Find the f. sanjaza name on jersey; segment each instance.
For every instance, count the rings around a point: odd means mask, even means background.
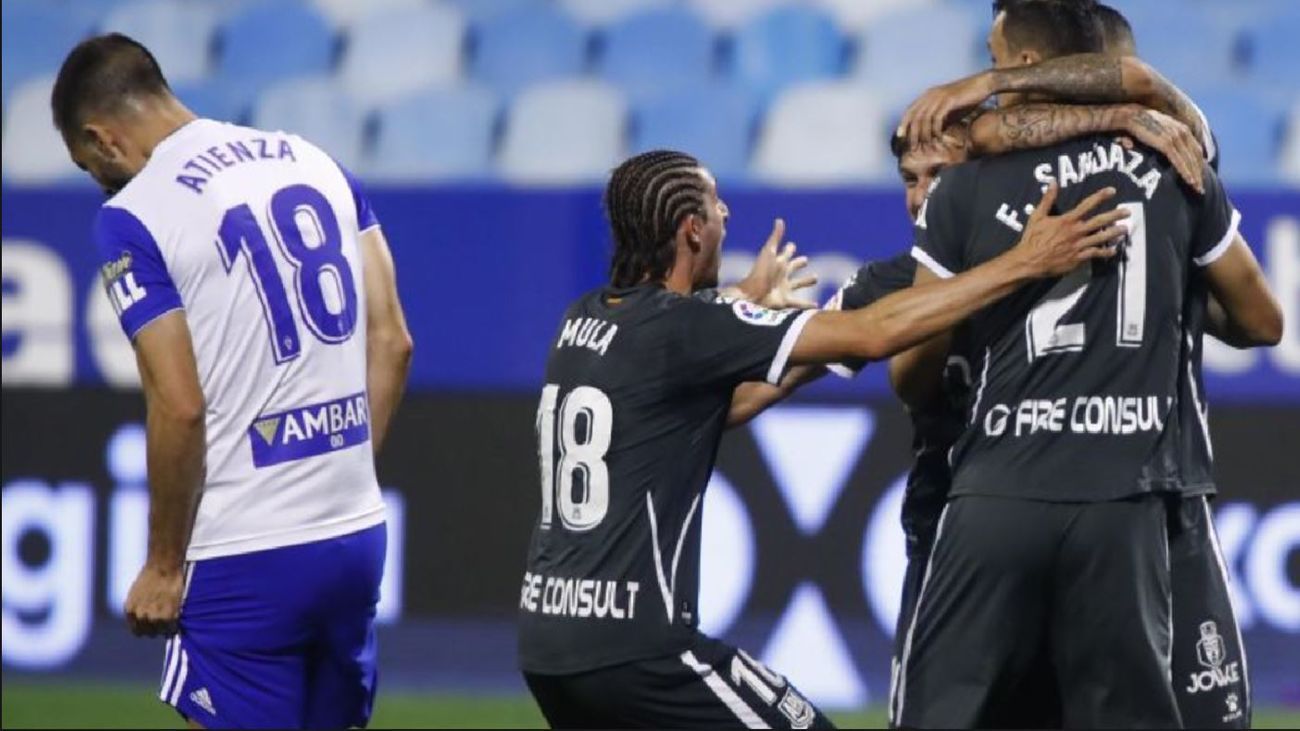
[[[1197,428],[1178,419],[1182,333],[1182,314],[1195,272],[1220,257],[1234,240],[1239,219],[1215,174],[1208,170],[1203,197],[1183,185],[1169,165],[1144,147],[1128,149],[1111,139],[1096,136],[1045,149],[971,162],[944,172],[918,218],[914,257],[938,276],[947,277],[990,260],[1015,245],[1047,182],[1059,183],[1058,213],[1106,186],[1119,190],[1113,203],[1130,211],[1120,253],[1112,259],[1085,264],[1059,279],[1030,285],[975,315],[971,321],[975,377],[968,430],[953,450],[954,494],[998,494],[1061,500],[1105,500],[1145,491],[1178,489],[1177,446],[1183,429]]]
[[[614,664],[682,652],[696,633],[701,503],[736,384],[753,380],[779,382],[796,339],[810,314],[772,311],[746,302],[707,302],[647,285],[591,292],[569,307],[552,344],[536,420],[539,451],[540,511],[519,596],[521,666],[526,671],[547,674],[578,672]]]

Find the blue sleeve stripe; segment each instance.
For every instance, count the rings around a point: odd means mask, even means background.
[[[346,179],[355,204],[359,232],[363,232],[380,224],[359,181],[347,168],[335,161],[336,165]]]
[[[143,327],[167,312],[184,307],[182,300],[166,267],[165,261],[154,237],[137,217],[125,209],[106,206],[100,210],[95,222],[95,239],[103,264],[102,275],[108,296],[118,314],[121,325],[128,337],[133,339]]]

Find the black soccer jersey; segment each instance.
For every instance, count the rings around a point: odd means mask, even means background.
[[[1208,283],[1202,271],[1193,271],[1188,296],[1183,312],[1183,338],[1180,357],[1178,398],[1182,443],[1179,455],[1181,477],[1179,484],[1182,491],[1189,496],[1213,494],[1217,491],[1212,474],[1213,452],[1208,423],[1208,405],[1202,370],[1204,332],[1206,324],[1206,309],[1209,297]],[[1203,114],[1197,109],[1202,122],[1202,134],[1207,143],[1206,160],[1214,171],[1218,171],[1220,159],[1218,142]]]
[[[1120,191],[1113,202],[1131,210],[1122,252],[1112,260],[1087,264],[1061,278],[1028,286],[976,314],[971,321],[973,347],[977,362],[969,428],[954,448],[954,494],[1001,495],[1065,501],[1109,500],[1141,492],[1181,489],[1182,429],[1195,427],[1179,417],[1179,374],[1184,336],[1181,320],[1194,271],[1218,258],[1232,242],[1239,219],[1215,174],[1207,170],[1204,197],[1184,188],[1168,164],[1146,148],[1128,149],[1108,137],[1096,136],[1044,149],[966,163],[944,172],[918,218],[914,257],[941,277],[969,269],[1013,247],[1045,184],[1055,179],[1061,187],[1057,210],[1067,210],[1092,193],[1109,185]]]
[[[769,310],[744,301],[712,303],[649,286],[597,290],[582,297],[567,310],[551,350],[537,420],[540,459],[541,511],[530,548],[520,598],[520,661],[523,671],[545,674],[563,674],[682,652],[696,635],[701,499],[713,467],[735,386],[748,380],[779,382],[800,330],[812,313]]]
[[[911,541],[919,532],[931,529],[949,492],[951,481],[948,452],[963,432],[965,425],[964,416],[970,393],[970,371],[966,329],[964,325],[955,332],[943,378],[942,399],[925,409],[908,409],[913,425],[913,452],[917,459],[909,476],[902,511],[902,522]],[[865,308],[885,296],[912,286],[918,263],[908,252],[893,258],[869,262],[860,268],[826,305],[830,309],[855,310]],[[859,362],[844,365],[847,369],[855,372],[866,364]]]

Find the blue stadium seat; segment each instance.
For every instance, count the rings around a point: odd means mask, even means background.
[[[56,73],[69,50],[92,30],[92,22],[83,13],[69,12],[61,3],[40,1],[6,0],[0,6],[0,46],[3,56],[0,60],[0,82],[4,99],[21,84],[38,76]]]
[[[895,12],[903,8],[933,8],[936,0],[813,0],[816,4],[824,8],[834,16],[838,24],[848,34],[859,34],[880,17]],[[981,11],[987,13],[991,5],[990,0],[964,0],[968,3],[978,2]]]
[[[531,5],[535,4],[535,0],[447,0],[452,4],[459,8],[472,24],[477,24],[508,14],[519,11]]]
[[[425,91],[382,108],[378,112],[378,133],[372,161],[364,169],[367,178],[390,181],[403,181],[482,177],[489,175],[500,107],[498,97],[485,87],[472,86]]]
[[[585,25],[600,27],[615,23],[632,16],[654,9],[662,9],[670,5],[673,0],[559,0],[559,3],[569,15]]]
[[[885,109],[876,96],[857,82],[845,80],[811,82],[791,88],[774,101],[758,141],[754,161],[754,173],[763,180],[787,186],[812,186],[863,182],[884,177],[889,173]]]
[[[176,83],[199,79],[208,74],[213,33],[217,21],[215,5],[190,0],[141,0],[119,6],[107,16],[101,28],[105,32],[114,31],[124,33],[145,45],[158,60],[169,82]]]
[[[1237,37],[1229,31],[1215,25],[1209,17],[1200,11],[1197,3],[1180,3],[1177,9],[1171,9],[1169,5],[1160,3],[1121,8],[1132,24],[1140,57],[1178,85],[1216,84],[1230,80],[1235,73]]]
[[[666,95],[638,105],[633,114],[631,151],[635,153],[653,149],[678,149],[698,156],[720,179],[736,179],[745,177],[752,147],[758,106],[757,99],[750,93],[734,85],[712,85],[680,88],[680,94]],[[683,110],[682,98],[691,99],[690,111]]]
[[[375,13],[388,12],[401,9],[409,9],[428,5],[428,0],[312,0],[313,5],[334,27],[345,31],[363,19]]]
[[[1266,97],[1241,88],[1223,88],[1218,90],[1197,93],[1194,98],[1208,119],[1220,145],[1220,174],[1230,183],[1250,183],[1273,182],[1277,173],[1284,123],[1284,111]]]
[[[329,77],[294,78],[272,86],[261,94],[253,115],[253,127],[269,130],[281,130],[299,135],[321,148],[348,168],[357,168],[363,160],[366,115],[361,106]]]
[[[1284,180],[1290,181],[1294,185],[1300,186],[1300,100],[1298,100],[1290,110],[1287,123],[1287,131],[1282,152],[1282,158],[1279,163],[1280,171]]]
[[[1294,91],[1300,87],[1300,3],[1292,5],[1291,9],[1266,18],[1247,32],[1246,37],[1251,77],[1262,82],[1277,84]]]
[[[858,50],[853,75],[867,83],[872,90],[891,102],[912,98],[931,86],[953,80],[978,70],[976,51],[984,46],[979,31],[980,26],[970,11],[959,7],[928,6],[921,8],[900,10],[876,19],[858,39]]]
[[[225,24],[220,33],[219,73],[229,84],[241,86],[255,93],[278,81],[292,77],[326,73],[332,65],[335,47],[334,32],[323,16],[310,6],[291,0],[272,0],[245,6]]]
[[[51,184],[86,177],[71,161],[62,138],[51,122],[50,109],[50,95],[54,81],[54,75],[43,75],[30,80],[16,88],[4,111],[3,140],[0,150],[0,163],[6,184]]]
[[[477,29],[473,66],[475,76],[506,95],[511,95],[531,84],[580,73],[585,65],[587,50],[587,38],[584,30],[565,14],[547,5],[532,4],[517,12],[512,12],[485,20]]]
[[[634,101],[654,96],[686,85],[707,82],[712,78],[715,52],[714,36],[699,18],[688,11],[676,7],[652,10],[629,17],[611,26],[605,33],[604,49],[599,65],[604,77],[620,86]]]
[[[247,124],[251,115],[252,99],[236,88],[232,88],[218,80],[210,79],[205,81],[184,82],[172,86],[174,94],[192,111],[200,116],[238,124]]]
[[[586,80],[570,80],[540,84],[521,94],[510,110],[499,160],[500,170],[507,179],[517,183],[539,185],[562,185],[597,181],[604,177],[623,155],[626,112],[625,100],[617,89],[603,82]]]
[[[459,10],[450,5],[423,5],[409,8],[400,7],[368,15],[358,21],[352,30],[346,52],[340,64],[340,79],[353,96],[364,103],[383,103],[423,87],[449,84],[459,78],[461,70],[466,24]]]
[[[732,31],[777,6],[789,0],[746,0],[742,2],[735,0],[687,0],[687,4],[697,14],[717,29]]]
[[[822,10],[796,5],[778,7],[747,22],[736,31],[729,67],[735,79],[750,89],[766,97],[791,84],[838,75],[843,65],[844,44],[833,19]]]

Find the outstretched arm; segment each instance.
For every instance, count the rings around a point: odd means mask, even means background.
[[[863,309],[851,312],[820,311],[809,319],[791,353],[790,362],[798,364],[838,363],[848,359],[880,360],[918,344],[955,326],[978,310],[1003,297],[1032,279],[1064,274],[1089,259],[1114,257],[1116,247],[1109,245],[1125,233],[1118,221],[1127,216],[1127,211],[1119,208],[1090,217],[1091,211],[1116,193],[1113,187],[1096,192],[1067,213],[1055,217],[1049,214],[1058,190],[1051,185],[1032,214],[1018,245],[1004,254],[952,278],[896,292]]]
[[[745,424],[770,407],[782,401],[804,385],[820,378],[827,373],[827,368],[819,365],[801,365],[788,369],[778,386],[763,382],[748,382],[740,384],[733,393],[733,397],[726,424],[727,428]]]

